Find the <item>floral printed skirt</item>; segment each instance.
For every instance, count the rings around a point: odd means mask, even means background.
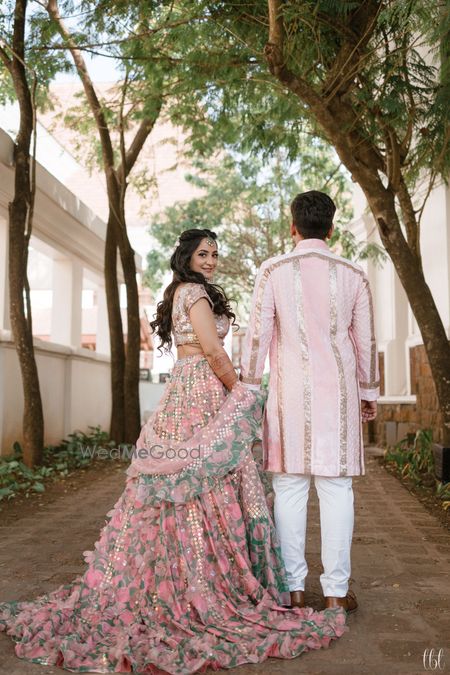
[[[127,473],[124,491],[112,509],[92,551],[85,551],[86,571],[71,582],[33,600],[0,603],[0,628],[13,638],[17,656],[35,663],[58,666],[73,672],[136,672],[184,674],[261,662],[270,657],[291,659],[308,650],[325,647],[346,630],[344,610],[288,609],[280,604],[287,589],[283,564],[270,510],[251,447],[258,437],[262,412],[261,394],[250,391],[238,383],[229,394],[211,370],[205,358],[200,355],[178,360],[158,408],[143,427]]]

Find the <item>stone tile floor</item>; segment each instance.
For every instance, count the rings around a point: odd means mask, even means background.
[[[353,587],[360,603],[360,609],[348,618],[349,631],[328,649],[309,653],[290,661],[271,659],[264,664],[237,668],[236,675],[307,673],[311,675],[379,675],[424,673],[424,650],[443,649],[440,672],[450,672],[450,533],[392,476],[384,471],[369,453],[366,476],[354,480],[356,520],[353,547]],[[102,471],[89,471],[72,479],[72,486],[65,492],[57,486],[25,508],[7,506],[0,513],[0,599],[33,598],[71,580],[85,569],[81,551],[92,548],[108,511],[121,493],[124,483],[124,468],[119,467]],[[317,609],[321,609],[319,520],[316,494],[311,488],[307,549],[310,570],[306,601]],[[0,673],[11,675],[55,674],[66,672],[54,667],[42,667],[15,658],[12,640],[0,632]]]

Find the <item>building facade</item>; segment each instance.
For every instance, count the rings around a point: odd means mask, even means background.
[[[379,348],[381,383],[381,393],[377,419],[368,430],[372,442],[385,445],[393,445],[408,433],[423,429],[432,429],[435,442],[440,442],[442,438],[442,420],[439,413],[437,396],[419,329],[394,266],[390,259],[380,267],[369,261],[363,262],[371,284],[374,300],[376,331]],[[442,183],[434,188],[425,206],[421,228],[421,246],[425,278],[431,290],[447,333],[450,338],[450,188]],[[354,209],[355,217],[349,228],[358,240],[381,243],[377,228],[362,191],[356,186],[354,192]]]
[[[109,333],[103,271],[106,224],[38,162],[36,176],[37,184],[33,231],[30,243],[29,275],[33,308],[33,322],[34,344],[44,410],[45,428],[45,443],[58,443],[77,428],[87,432],[89,425],[109,429],[111,408],[110,357]],[[8,205],[12,198],[14,185],[13,142],[9,135],[0,129],[0,454],[10,454],[14,442],[22,440],[23,395],[20,369],[11,333],[9,313],[8,256]],[[93,301],[87,318],[83,307],[83,296],[86,292],[92,294]],[[91,345],[82,344],[86,335],[86,320],[89,325]],[[141,271],[141,258],[136,256],[137,269]],[[123,283],[122,271],[118,269],[118,281]]]

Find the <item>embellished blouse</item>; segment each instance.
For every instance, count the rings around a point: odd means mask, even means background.
[[[176,290],[173,302],[172,315],[172,330],[175,346],[190,344],[201,347],[191,323],[189,313],[190,309],[199,299],[206,298],[213,310],[213,303],[202,283],[183,283]],[[223,341],[229,330],[230,320],[226,315],[214,315],[218,337]]]

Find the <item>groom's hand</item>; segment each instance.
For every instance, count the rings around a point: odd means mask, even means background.
[[[377,402],[373,401],[361,400],[361,411],[362,423],[371,421],[375,419],[377,414]]]

